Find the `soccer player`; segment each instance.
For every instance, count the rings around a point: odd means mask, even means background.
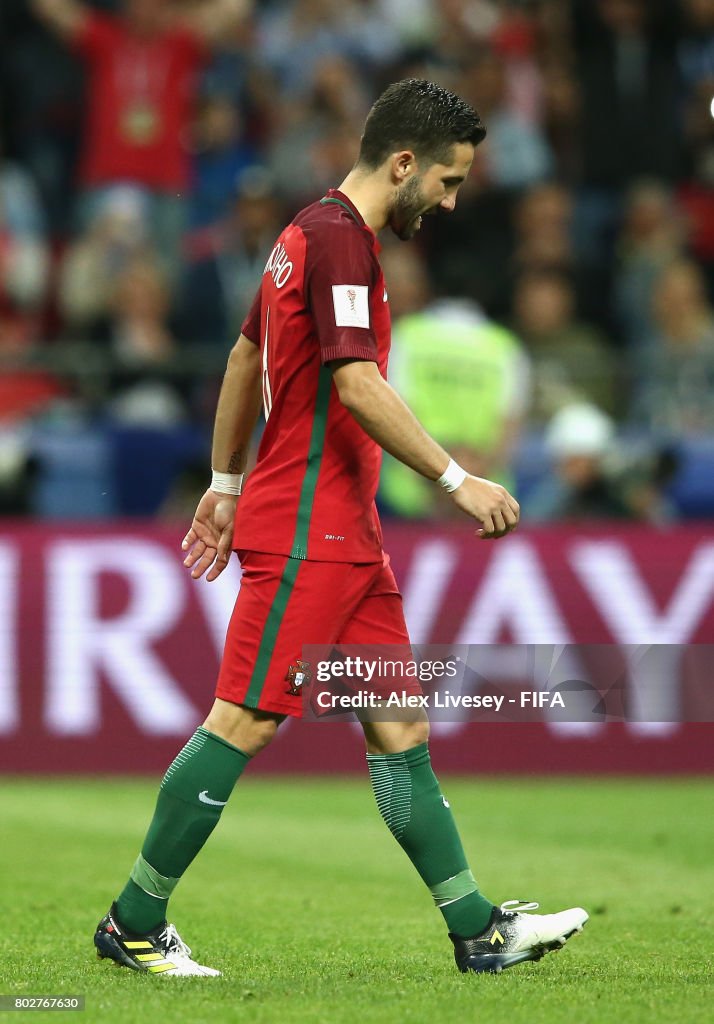
[[[378,258],[377,233],[388,226],[402,241],[414,237],[425,214],[454,210],[457,191],[486,132],[476,112],[456,95],[426,80],[404,80],[387,88],[367,118],[357,163],[340,187],[299,213],[279,237],[265,267],[262,282],[230,358],[217,407],[212,455],[213,477],[182,545],[192,577],[216,580],[236,548],[243,568],[242,583],[229,627],[213,708],[167,771],[145,841],[124,888],[98,927],[94,939],[99,955],[131,968],[170,976],[219,974],[197,963],[166,917],[167,899],[216,826],[236,782],[252,757],[271,741],[285,715],[301,716],[301,696],[294,679],[305,643],[409,644],[400,595],[386,556],[374,502],[382,448],[449,492],[457,507],[475,520],[480,538],[499,539],[517,526],[520,507],[503,487],[465,473],[425,431],[386,380],[390,330],[388,298]],[[466,860],[454,819],[429,763],[427,716],[415,710],[410,720],[363,722],[369,771],[378,805],[387,825],[426,884],[447,925],[460,971],[496,972],[559,947],[588,920],[585,910],[573,909],[550,915],[528,914],[539,905],[512,901],[496,906],[481,893]],[[238,502],[248,446],[262,403],[266,421],[257,463]]]

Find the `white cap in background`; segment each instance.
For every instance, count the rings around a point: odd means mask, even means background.
[[[550,454],[557,458],[579,455],[600,456],[607,454],[615,434],[615,428],[613,420],[593,404],[583,402],[566,406],[557,412],[548,423],[545,433],[545,442]]]

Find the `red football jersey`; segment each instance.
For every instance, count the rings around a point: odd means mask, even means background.
[[[74,45],[88,63],[87,121],[80,173],[82,184],[93,186],[129,181],[167,191],[186,189],[189,178],[189,154],[183,143],[193,114],[193,95],[195,82],[205,51],[201,38],[184,29],[172,29],[150,38],[142,38],[133,34],[122,19],[89,11]]]
[[[257,466],[249,476],[238,504],[234,547],[320,561],[374,562],[382,559],[382,536],[375,503],[381,460],[381,447],[365,433],[340,401],[327,362],[345,357],[375,361],[385,379],[390,341],[390,316],[383,274],[378,260],[379,242],[349,199],[337,190],[330,190],[325,198],[301,211],[278,239],[267,262],[260,287],[241,332],[260,347],[266,424],[260,445]]]

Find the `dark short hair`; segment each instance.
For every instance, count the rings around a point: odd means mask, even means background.
[[[468,143],[476,146],[485,138],[486,130],[476,110],[456,94],[430,81],[418,79],[405,79],[389,86],[376,101],[367,118],[362,138],[358,163],[377,169],[392,153],[411,148],[418,158],[427,159],[430,163],[447,162],[454,143]]]

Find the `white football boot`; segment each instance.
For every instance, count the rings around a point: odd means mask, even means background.
[[[569,937],[581,931],[590,916],[583,908],[574,908],[547,915],[528,913],[539,908],[539,903],[511,900],[494,909],[490,922],[484,931],[474,937],[462,937],[450,934],[454,946],[456,964],[463,973],[470,971],[477,972],[499,973],[507,968],[528,960],[540,960],[546,953],[562,948]]]

